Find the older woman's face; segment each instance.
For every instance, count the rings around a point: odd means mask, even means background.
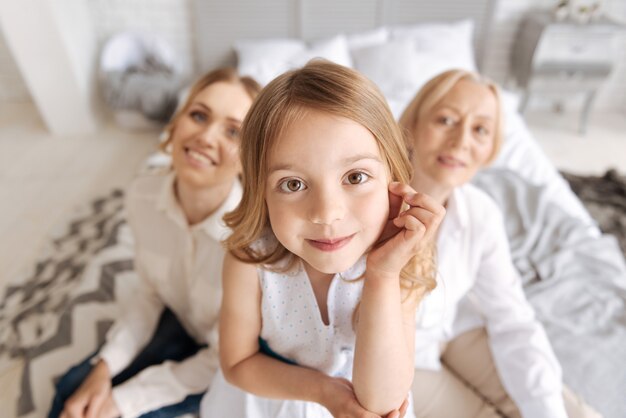
[[[208,86],[197,94],[184,114],[180,116],[172,131],[172,162],[179,181],[196,188],[212,187],[220,184],[232,182],[240,171],[239,149],[241,125],[252,102],[242,85],[226,82],[217,82]]]
[[[463,79],[455,85],[430,112],[420,116],[414,135],[414,151],[413,162],[417,176],[426,176],[443,187],[452,188],[465,184],[486,164],[493,152],[497,125],[497,101],[492,91],[487,86]]]

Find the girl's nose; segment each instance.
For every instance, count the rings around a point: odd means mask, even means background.
[[[345,206],[343,200],[339,191],[327,189],[328,190],[321,190],[311,195],[311,206],[310,219],[313,224],[330,225],[335,221],[343,219],[345,212]]]

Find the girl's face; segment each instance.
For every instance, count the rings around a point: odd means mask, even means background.
[[[389,208],[388,186],[390,177],[374,137],[365,127],[349,119],[314,110],[307,110],[303,117],[289,126],[274,144],[268,156],[268,176],[266,188],[266,199],[272,230],[282,245],[317,271],[325,273],[335,273],[347,270],[377,241],[388,218]]]
[[[450,189],[464,184],[470,180],[480,168],[484,166],[493,152],[497,122],[497,101],[491,90],[486,86],[467,80],[460,80],[431,111],[420,117],[416,127],[413,162],[417,177],[426,176],[440,185]]]
[[[178,181],[195,188],[204,188],[232,182],[241,169],[238,155],[240,140],[239,136],[242,122],[252,102],[244,88],[238,84],[226,82],[215,82],[198,93],[185,113],[180,116],[172,131],[172,155],[173,167],[176,172]]]

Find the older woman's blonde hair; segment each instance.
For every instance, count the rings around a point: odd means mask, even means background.
[[[197,95],[210,85],[220,82],[225,82],[242,86],[250,98],[254,100],[262,88],[253,78],[246,76],[240,76],[235,68],[227,67],[223,67],[212,71],[199,78],[191,87],[183,104],[179,106],[167,125],[164,130],[166,139],[158,146],[162,151],[167,152],[172,140],[172,134],[179,120],[185,115],[195,99]]]
[[[286,261],[287,268],[292,267],[297,258],[278,242],[273,248],[260,251],[254,244],[270,230],[269,216],[265,200],[268,156],[273,146],[288,126],[306,115],[308,111],[321,111],[333,115],[347,118],[360,124],[369,130],[377,142],[384,162],[390,174],[391,180],[409,183],[412,171],[407,155],[401,132],[382,95],[373,83],[355,71],[323,60],[313,60],[301,69],[288,72],[276,78],[263,89],[244,120],[242,131],[241,155],[243,171],[243,197],[238,207],[223,218],[232,231],[232,235],[225,241],[226,248],[235,257],[243,262],[259,264],[275,269],[278,262]],[[401,282],[404,289],[427,291],[435,288],[433,250],[432,244],[421,254],[416,255],[402,270]]]
[[[491,154],[486,164],[491,163],[497,157],[503,141],[504,133],[504,118],[500,90],[497,84],[485,77],[470,71],[458,69],[453,69],[442,73],[429,80],[420,90],[404,111],[399,120],[400,125],[404,130],[405,137],[407,142],[407,148],[412,151],[415,141],[414,135],[418,125],[425,115],[431,112],[452,89],[459,81],[470,81],[487,87],[493,94],[496,100],[497,112],[495,116],[496,124],[496,129],[494,133],[494,146]]]

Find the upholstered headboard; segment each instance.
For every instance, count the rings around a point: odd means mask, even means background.
[[[426,22],[446,22],[469,18],[475,22],[474,46],[477,65],[481,66],[485,39],[489,31],[495,0],[304,0],[193,0],[195,43],[198,60],[198,71],[202,72],[224,65],[235,65],[236,61],[233,46],[234,42],[241,39],[284,38],[288,37],[310,40],[332,36],[341,33],[348,33],[373,29],[380,26]]]

